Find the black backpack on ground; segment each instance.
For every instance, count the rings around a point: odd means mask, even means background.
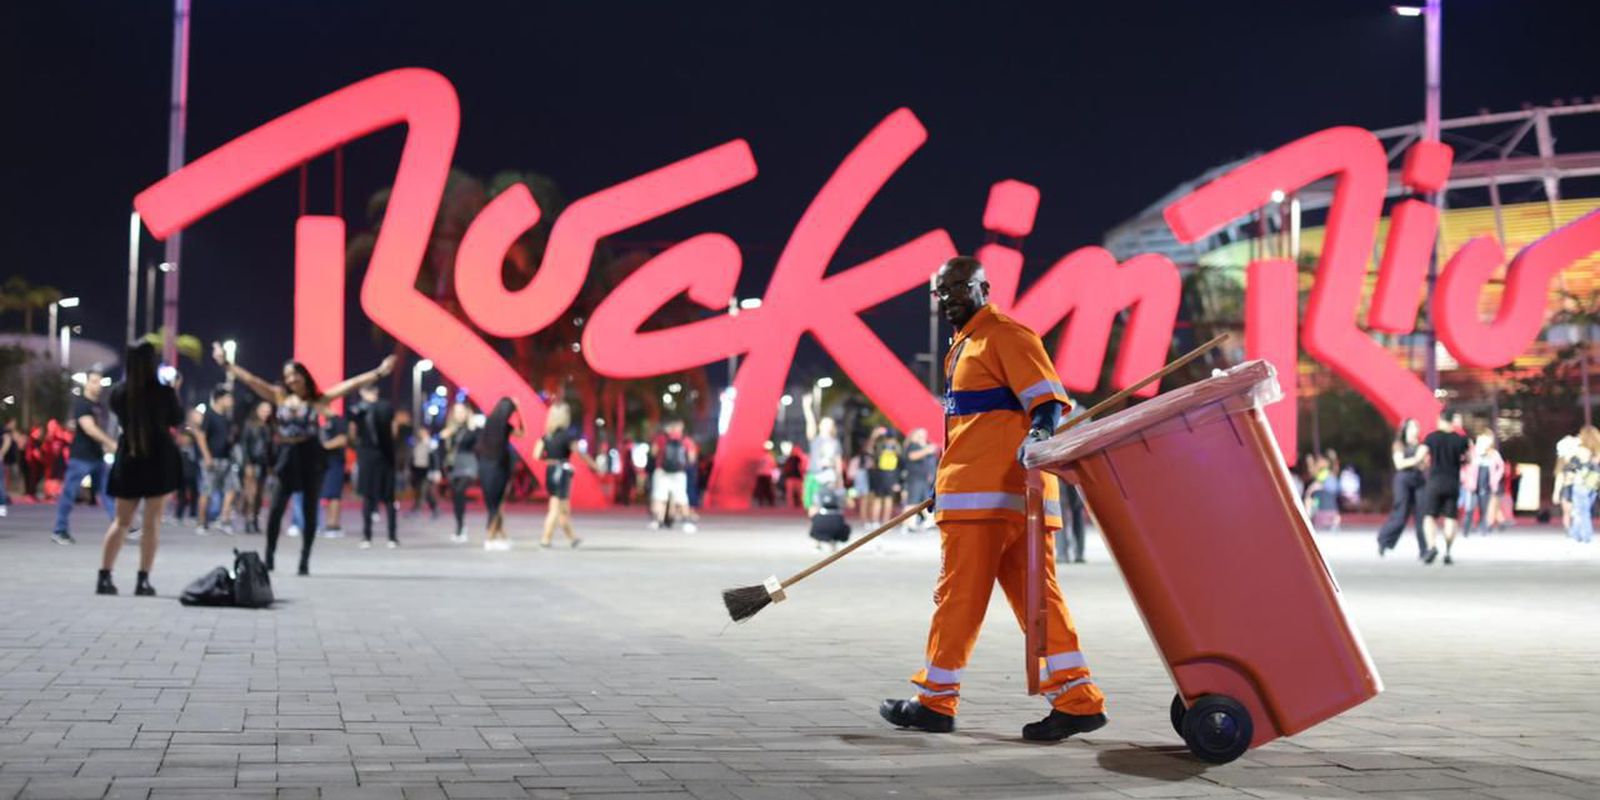
[[[235,550],[234,580],[232,590],[233,605],[247,608],[264,608],[269,606],[275,601],[268,571],[258,554],[252,551],[242,553]]]
[[[234,604],[234,580],[227,569],[219,566],[194,581],[185,588],[179,598],[181,604],[188,606],[230,606]]]

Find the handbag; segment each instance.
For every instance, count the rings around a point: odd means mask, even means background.
[[[269,606],[275,601],[268,571],[258,554],[252,551],[242,553],[235,549],[234,577],[232,597],[234,605],[247,608],[264,608]]]

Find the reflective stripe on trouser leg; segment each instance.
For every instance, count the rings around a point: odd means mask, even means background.
[[[970,658],[990,599],[1006,537],[1006,525],[1000,521],[962,521],[941,523],[942,568],[935,592],[935,608],[928,638],[925,665],[911,679],[920,688],[919,703],[934,711],[954,715],[959,702],[960,672]]]
[[[1056,710],[1078,715],[1101,713],[1104,709],[1104,695],[1092,681],[1087,664],[1080,651],[1078,637],[1056,579],[1052,531],[1043,544],[1045,576],[1044,586],[1046,605],[1046,658],[1040,662],[1042,692]],[[1024,522],[1007,522],[1010,529],[997,571],[998,579],[1020,624],[1025,623],[1027,565],[1026,526]]]

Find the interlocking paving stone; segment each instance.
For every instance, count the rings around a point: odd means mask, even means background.
[[[1046,748],[1020,742],[1018,728],[1045,710],[1021,688],[1020,636],[998,591],[965,684],[959,732],[942,738],[888,729],[875,714],[878,699],[907,694],[906,677],[921,661],[938,561],[934,536],[901,534],[818,575],[746,625],[728,625],[719,592],[814,560],[800,520],[766,515],[707,517],[698,535],[646,531],[637,516],[579,514],[584,548],[540,550],[530,542],[540,517],[521,509],[510,518],[519,549],[498,554],[448,543],[445,523],[406,518],[401,549],[360,551],[352,539],[318,541],[311,578],[274,577],[281,604],[270,611],[183,608],[171,599],[187,580],[230,558],[230,548],[260,549],[261,536],[196,537],[187,529],[166,529],[155,578],[163,598],[97,597],[90,592],[99,549],[91,530],[71,549],[48,542],[48,508],[14,505],[0,535],[0,797],[447,800],[454,798],[679,798],[749,800],[876,797],[1133,798],[1196,797],[1337,798],[1368,796],[1546,800],[1600,797],[1600,681],[1600,553],[1575,551],[1548,529],[1463,540],[1455,566],[1423,568],[1401,552],[1382,562],[1370,553],[1370,528],[1319,537],[1387,687],[1386,694],[1336,719],[1217,767],[1191,759],[1173,735],[1165,715],[1172,688],[1121,579],[1096,540],[1087,565],[1062,567],[1061,578],[1097,680],[1110,697],[1112,725],[1081,740]],[[133,551],[125,551],[117,577],[130,589]]]

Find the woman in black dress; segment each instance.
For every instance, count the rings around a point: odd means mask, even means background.
[[[544,460],[546,465],[545,484],[550,500],[540,545],[545,548],[551,547],[554,532],[558,527],[562,529],[571,547],[577,548],[582,540],[575,535],[571,521],[570,491],[574,469],[571,460],[577,435],[571,424],[571,411],[567,403],[558,401],[550,406],[546,417],[545,434],[535,445],[534,458]],[[579,452],[579,456],[594,466],[586,454]]]
[[[510,440],[512,436],[522,436],[524,432],[520,407],[514,399],[506,397],[500,399],[487,417],[477,437],[476,449],[479,465],[479,478],[487,513],[487,527],[485,550],[511,550],[510,540],[504,530],[501,508],[511,474],[511,451]]]
[[[281,384],[270,383],[227,360],[222,345],[214,343],[213,356],[229,375],[242,381],[261,397],[270,399],[277,407],[277,452],[273,469],[277,482],[270,504],[267,530],[266,565],[269,570],[275,569],[275,552],[285,510],[292,494],[300,491],[305,524],[298,575],[309,575],[309,558],[316,537],[318,500],[323,482],[327,456],[320,437],[319,415],[327,413],[333,401],[362,386],[375,382],[392,371],[395,361],[393,356],[387,357],[374,369],[344,380],[324,391],[319,389],[306,367],[298,361],[289,361],[283,366]]]
[[[182,470],[180,456],[170,430],[184,423],[184,414],[174,388],[160,384],[154,347],[148,341],[127,349],[124,380],[111,389],[110,405],[122,428],[114,453],[114,460],[108,481],[108,494],[115,499],[115,515],[105,536],[96,593],[111,596],[118,593],[110,575],[140,502],[144,501],[143,530],[135,595],[152,597],[156,592],[147,580],[158,548],[161,514],[166,498],[179,487]]]

